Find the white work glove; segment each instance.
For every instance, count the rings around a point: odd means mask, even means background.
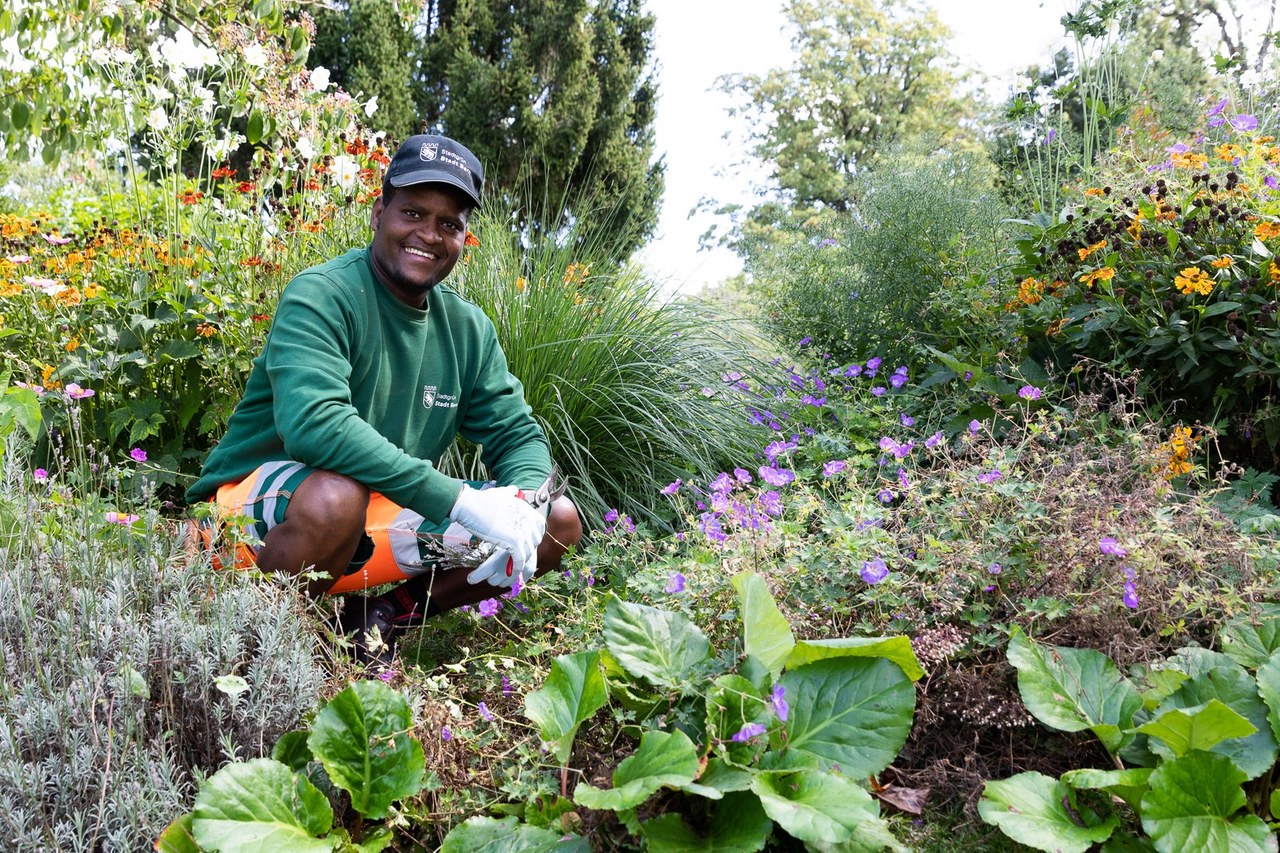
[[[519,496],[519,490],[513,486],[476,490],[465,484],[449,516],[475,536],[496,546],[498,550],[468,575],[468,583],[486,582],[494,586],[510,587],[518,576],[522,580],[532,577],[536,570],[536,550],[545,533],[546,517]]]

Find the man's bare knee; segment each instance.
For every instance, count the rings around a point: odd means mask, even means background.
[[[304,524],[316,531],[333,535],[350,534],[353,530],[363,532],[370,492],[367,487],[349,477],[324,470],[317,470],[305,478],[289,500],[285,521],[295,525]]]

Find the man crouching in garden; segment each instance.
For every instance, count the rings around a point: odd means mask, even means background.
[[[443,283],[464,250],[469,216],[480,205],[483,169],[471,151],[448,137],[417,135],[399,147],[384,177],[382,193],[371,210],[372,243],[300,273],[284,288],[265,349],[255,360],[243,398],[187,496],[189,502],[214,499],[217,518],[248,517],[260,548],[239,547],[237,563],[255,562],[263,571],[311,574],[310,594],[349,592],[401,581],[389,594],[348,599],[342,621],[363,661],[389,662],[394,631],[443,611],[485,599],[559,565],[566,550],[582,538],[580,515],[554,478],[548,443],[508,366],[491,320],[475,305]],[[442,474],[434,465],[459,434],[482,447],[482,460],[496,479],[492,484],[464,481]]]

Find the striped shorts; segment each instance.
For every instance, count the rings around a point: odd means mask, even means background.
[[[434,569],[440,554],[469,548],[472,534],[456,522],[432,523],[419,514],[396,504],[378,492],[371,492],[366,517],[366,532],[346,572],[329,591],[335,594],[404,580]],[[262,541],[271,529],[283,521],[294,489],[316,469],[288,460],[266,463],[241,480],[220,486],[213,501],[215,512],[197,529],[216,566],[253,567]],[[467,481],[474,488],[487,488],[491,483]],[[235,535],[228,535],[231,524],[240,525]]]

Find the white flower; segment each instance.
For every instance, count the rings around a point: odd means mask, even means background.
[[[296,144],[296,148],[299,154],[305,159],[309,160],[315,157],[316,153],[315,145],[309,136],[304,135],[299,137]]]
[[[161,132],[167,129],[170,124],[169,118],[163,107],[158,106],[148,113],[147,120],[148,126],[154,131]]]
[[[216,141],[207,147],[207,151],[211,159],[219,162],[225,159],[244,142],[244,137],[239,134],[232,133],[225,137]]]
[[[1161,49],[1155,49],[1150,55],[1150,61],[1153,63],[1157,63],[1161,61],[1165,52]]]
[[[311,71],[310,80],[313,89],[317,92],[323,92],[330,84],[330,71],[321,65]]]
[[[375,95],[364,104],[364,114],[371,119],[377,111],[378,103],[378,97]]]
[[[261,68],[265,66],[267,59],[266,52],[260,44],[254,42],[245,46],[243,53],[243,57],[246,63],[251,66],[257,68]]]
[[[333,161],[332,168],[335,179],[343,190],[350,190],[355,184],[358,178],[359,164],[352,158],[346,155],[338,155]]]
[[[147,91],[152,100],[159,102],[163,102],[171,98],[172,94],[168,89],[152,84],[147,84]]]
[[[212,90],[199,85],[193,85],[191,95],[193,100],[200,115],[207,118],[211,114],[213,109],[216,104],[216,99]]]

